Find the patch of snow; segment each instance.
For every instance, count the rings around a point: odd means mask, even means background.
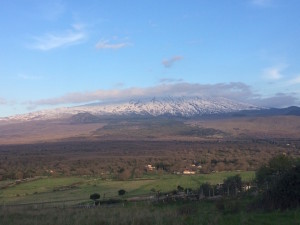
[[[188,117],[197,115],[214,114],[234,112],[245,110],[257,110],[261,108],[248,104],[235,101],[220,97],[220,98],[185,97],[184,97],[157,97],[145,99],[131,100],[127,102],[100,104],[94,104],[72,107],[64,107],[55,109],[38,111],[26,114],[18,115],[6,118],[9,120],[24,121],[58,119],[63,118],[80,113],[89,113],[95,115],[131,115],[129,114],[158,116],[163,115],[170,115]]]

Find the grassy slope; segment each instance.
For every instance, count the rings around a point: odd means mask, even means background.
[[[299,209],[282,212],[278,211],[271,212],[247,211],[247,205],[252,201],[251,198],[233,200],[224,200],[225,210],[218,210],[214,201],[189,202],[175,202],[167,204],[154,204],[149,202],[133,203],[128,203],[124,205],[114,205],[110,207],[104,206],[88,209],[82,208],[64,207],[65,204],[55,204],[57,208],[53,208],[51,204],[11,206],[0,206],[0,225],[4,224],[6,225],[19,224],[27,225],[37,224],[41,225],[48,224],[55,224],[59,225],[66,224],[82,225],[117,224],[196,224],[227,225],[242,224],[249,225],[254,224],[277,225],[283,225],[287,224],[291,225],[300,223],[300,213]],[[203,182],[217,183],[229,176],[237,174],[237,172],[225,172],[220,173],[187,176],[179,175],[171,175],[165,174],[161,175],[153,174],[138,180],[121,181],[103,180],[98,178],[78,177],[45,178],[20,184],[6,189],[0,189],[0,199],[2,203],[7,203],[12,204],[16,203],[37,202],[60,200],[82,199],[77,202],[79,202],[87,201],[90,194],[98,191],[103,196],[105,192],[107,197],[113,197],[117,196],[117,190],[123,188],[128,191],[127,197],[136,195],[149,194],[152,187],[157,190],[168,191],[174,189],[178,186],[197,188]],[[251,180],[254,176],[254,172],[239,172],[244,180]]]
[[[60,201],[75,200],[81,201],[88,198],[90,194],[97,192],[106,197],[116,197],[118,189],[125,189],[127,192],[127,196],[132,196],[150,194],[152,189],[163,191],[170,191],[176,189],[178,185],[187,188],[195,188],[199,187],[201,183],[207,182],[212,183],[221,183],[226,177],[237,174],[241,175],[243,180],[251,180],[254,176],[254,172],[221,172],[223,173],[218,173],[186,176],[182,175],[153,175],[145,177],[145,179],[140,179],[124,181],[104,180],[99,178],[77,177],[49,178],[45,178],[20,184],[0,190],[0,203],[10,204],[14,204],[34,202]]]

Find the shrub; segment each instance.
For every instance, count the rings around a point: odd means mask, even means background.
[[[300,162],[284,155],[280,155],[275,157],[271,159],[267,165],[263,166],[257,171],[256,176],[256,180],[258,186],[262,192],[261,200],[260,202],[262,207],[266,209],[282,209],[295,208],[300,206]]]
[[[123,196],[126,192],[124,189],[120,189],[118,192],[119,197],[120,196]]]
[[[96,193],[92,194],[91,193],[90,198],[91,200],[95,201],[100,198],[100,194]]]
[[[242,181],[240,175],[234,175],[236,176],[231,176],[224,180],[223,191],[223,193],[227,193],[229,195],[235,195],[242,190]]]
[[[269,189],[272,185],[276,183],[276,181],[281,175],[285,173],[293,167],[293,161],[290,157],[283,155],[279,155],[269,160],[268,164],[267,164],[259,168],[257,172],[256,173],[256,182],[259,188],[262,189]]]
[[[262,198],[262,201],[265,208],[276,209],[282,209],[282,210],[290,208],[295,208],[300,206],[300,165],[295,166],[297,167],[291,169],[285,173],[285,174],[278,178],[278,179],[269,190],[265,191]]]

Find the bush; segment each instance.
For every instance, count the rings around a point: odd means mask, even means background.
[[[123,196],[126,192],[126,191],[122,189],[118,191],[118,195],[121,196]]]
[[[95,201],[100,198],[100,194],[96,193],[92,194],[91,193],[90,198],[91,200]]]
[[[282,209],[282,210],[290,208],[295,208],[300,206],[300,165],[295,166],[297,167],[291,169],[283,175],[279,177],[277,181],[269,190],[265,191],[262,198],[262,202],[265,208],[271,209],[275,208],[276,209]]]
[[[223,189],[223,193],[226,194],[224,193],[231,195],[235,195],[242,190],[242,181],[240,175],[234,175],[236,176],[231,176],[224,180]]]
[[[295,208],[300,206],[300,161],[291,158],[284,155],[280,155],[275,157],[271,159],[267,165],[263,166],[257,171],[256,176],[256,181],[259,188],[262,192],[260,203],[263,208],[268,209],[282,209]]]
[[[288,171],[293,167],[294,162],[290,157],[283,155],[280,155],[270,159],[269,163],[261,167],[256,173],[256,182],[258,186],[261,190],[264,189],[268,189],[274,184],[275,184],[279,177]]]
[[[199,191],[199,193],[203,194],[205,197],[208,197],[212,195],[212,188],[213,188],[209,183],[205,183],[201,185]]]

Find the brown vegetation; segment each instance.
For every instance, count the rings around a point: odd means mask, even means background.
[[[142,119],[107,119],[100,123],[76,124],[65,121],[31,122],[19,124],[1,124],[0,129],[0,179],[20,179],[43,175],[52,176],[67,175],[92,175],[123,180],[140,177],[144,174],[150,173],[183,173],[183,171],[191,171],[191,173],[209,173],[213,171],[250,170],[255,170],[274,155],[284,153],[294,156],[299,156],[300,143],[299,134],[300,117],[287,116],[267,117],[214,120],[210,121],[160,118]],[[33,144],[16,144],[30,141]],[[11,143],[5,146],[4,143]]]
[[[230,134],[234,137],[242,137],[265,138],[300,138],[300,116],[270,116],[268,117],[257,117],[243,118],[229,119],[209,120],[205,121],[195,120],[188,123],[191,124],[201,126],[201,127],[218,129],[226,133]]]
[[[244,170],[256,170],[260,165],[269,160],[272,156],[284,153],[293,156],[299,156],[300,142],[299,140],[274,139],[270,140],[246,139],[245,140],[225,141],[196,141],[192,142],[188,141],[70,141],[51,143],[30,144],[24,145],[4,145],[0,146],[0,176],[2,180],[7,179],[20,179],[43,175],[51,176],[68,175],[93,175],[100,176],[104,178],[116,178],[122,180],[139,177],[147,173],[181,173],[185,170],[194,171],[198,173],[209,173],[213,171]],[[150,172],[145,166],[151,165],[156,168]]]

